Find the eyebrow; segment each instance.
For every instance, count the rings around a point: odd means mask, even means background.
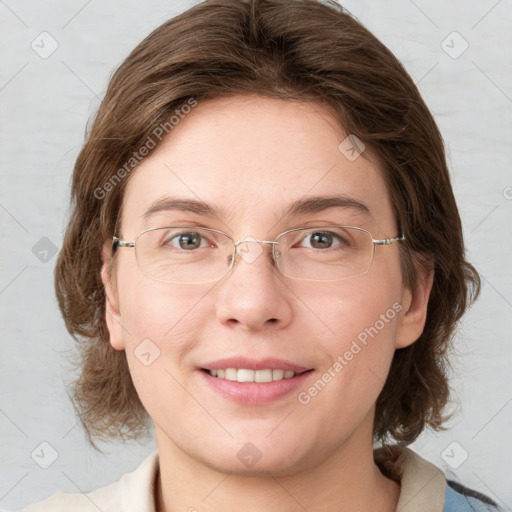
[[[320,212],[330,208],[340,208],[352,210],[367,215],[371,215],[369,207],[362,202],[354,198],[343,195],[331,195],[329,196],[317,196],[309,197],[296,201],[290,205],[288,209],[285,213],[290,216],[301,215]]]
[[[215,208],[207,203],[202,201],[191,199],[186,199],[170,197],[166,197],[157,200],[153,203],[151,205],[142,216],[145,221],[155,214],[165,211],[179,211],[195,213],[201,215],[210,217],[217,216],[217,213]]]
[[[332,208],[339,208],[351,210],[367,215],[371,215],[370,209],[362,202],[352,197],[341,195],[332,195],[328,196],[312,196],[295,201],[283,210],[283,216],[296,216],[320,212]],[[173,197],[167,197],[156,200],[150,206],[142,216],[145,221],[155,214],[166,211],[174,211],[189,212],[208,217],[220,217],[225,210],[222,208],[218,208],[206,202],[198,200]]]

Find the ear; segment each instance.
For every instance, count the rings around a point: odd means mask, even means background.
[[[125,349],[119,304],[117,290],[115,283],[115,279],[109,279],[108,270],[110,263],[112,248],[111,241],[106,241],[103,247],[102,254],[102,261],[101,276],[105,292],[105,318],[110,337],[110,343],[113,348],[120,351]]]
[[[415,266],[417,275],[417,279],[413,289],[404,289],[401,303],[403,308],[399,317],[395,345],[396,349],[407,347],[415,342],[421,335],[424,329],[427,313],[427,307],[429,298],[433,283],[434,273],[432,261],[428,263],[429,269],[418,262],[415,262]]]

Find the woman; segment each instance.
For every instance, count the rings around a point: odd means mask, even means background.
[[[83,343],[83,369],[75,389],[75,405],[89,438],[136,438],[153,423],[158,450],[119,482],[86,495],[59,494],[24,510],[146,510],[150,511],[311,510],[443,511],[490,510],[494,505],[487,497],[448,481],[439,469],[406,448],[426,427],[441,428],[449,395],[445,355],[458,320],[480,291],[478,273],[465,259],[461,225],[450,182],[440,134],[415,85],[400,63],[376,38],[336,4],[309,0],[208,0],[159,27],[137,47],[115,73],[74,170],[72,193],[73,211],[56,268],[56,292],[69,332]]]

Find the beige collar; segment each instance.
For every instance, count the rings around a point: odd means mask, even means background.
[[[396,446],[376,448],[374,452],[374,459],[384,475],[400,483],[401,487],[399,500],[397,506],[397,512],[443,512],[446,487],[446,480],[441,470],[409,449]],[[158,469],[158,453],[154,451],[139,467],[135,472],[124,475],[120,482],[121,511],[126,512],[156,512],[153,498],[155,481]]]
[[[377,448],[374,452],[375,461],[384,475],[400,483],[401,487],[400,495],[397,507],[397,512],[443,512],[446,488],[446,480],[441,470],[409,449],[395,446]]]

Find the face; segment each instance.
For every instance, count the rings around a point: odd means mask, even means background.
[[[351,442],[371,444],[374,406],[385,381],[395,349],[411,344],[422,332],[428,288],[414,293],[403,288],[397,243],[377,247],[369,273],[343,281],[319,282],[292,279],[281,274],[270,257],[271,244],[247,244],[259,248],[257,258],[238,258],[232,271],[216,283],[170,284],[152,279],[141,272],[133,248],[119,248],[115,290],[107,281],[105,264],[102,274],[108,295],[107,320],[113,348],[125,351],[136,390],[153,421],[159,446],[172,446],[200,463],[224,472],[255,473],[268,470],[284,474],[318,465]],[[124,196],[121,239],[133,242],[144,229],[173,225],[200,226],[221,230],[236,240],[248,237],[269,241],[288,229],[326,225],[350,225],[366,229],[377,239],[399,236],[380,168],[367,152],[353,160],[338,147],[347,136],[329,113],[318,105],[255,97],[234,97],[199,103],[132,174]],[[235,382],[210,375],[206,370],[232,368],[264,370],[258,374],[263,379],[280,376],[287,369],[299,374],[291,378],[261,383]],[[368,211],[344,205],[311,208],[290,214],[290,208],[295,202],[337,195],[365,204]],[[168,197],[208,203],[215,213],[169,208],[144,215],[152,206]],[[254,465],[246,456],[260,458]],[[236,376],[253,374],[239,371]]]

